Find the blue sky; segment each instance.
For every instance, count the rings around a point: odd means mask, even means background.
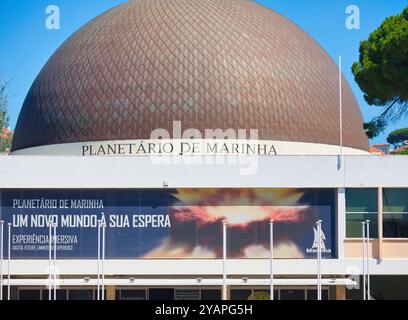
[[[10,100],[10,125],[14,128],[22,104],[29,89],[37,74],[55,50],[75,31],[91,19],[108,9],[126,1],[121,0],[0,0],[0,72],[6,78],[13,79],[9,90]],[[380,113],[381,108],[367,105],[364,100],[363,95],[354,79],[350,69],[353,62],[358,59],[359,42],[367,37],[387,16],[400,13],[404,7],[408,5],[407,0],[259,0],[259,2],[286,16],[307,32],[327,51],[334,61],[338,62],[338,56],[342,55],[343,65],[343,71],[358,101],[366,121]],[[61,30],[48,30],[45,26],[46,13],[45,8],[49,5],[57,5],[61,12]],[[345,26],[345,21],[347,17],[345,10],[348,5],[356,5],[360,8],[361,20],[360,30],[348,30]],[[397,128],[408,127],[408,120],[404,119],[394,124],[390,125],[385,133],[372,141],[372,143],[384,143],[388,132]]]

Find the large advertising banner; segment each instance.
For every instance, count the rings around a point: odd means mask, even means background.
[[[222,258],[222,224],[224,219],[227,223],[227,253],[229,258],[269,258],[269,220],[274,219],[274,254],[276,258],[315,258],[317,246],[316,221],[322,220],[323,238],[321,244],[324,258],[336,258],[335,227],[335,189],[147,189],[145,190],[2,190],[0,218],[5,221],[5,236],[4,251],[7,255],[7,224],[11,222],[11,258],[48,258],[49,228],[50,222],[57,225],[57,256],[61,259],[84,259],[97,257],[98,220],[102,218],[106,226],[106,257],[122,259],[151,258]]]

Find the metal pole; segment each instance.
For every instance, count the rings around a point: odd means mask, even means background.
[[[362,262],[363,270],[363,300],[366,300],[366,282],[365,265],[365,222],[362,222],[362,238],[363,256]]]
[[[98,240],[97,251],[98,249],[97,256],[97,300],[100,300],[100,240],[100,236],[101,220],[98,220]]]
[[[106,226],[104,216],[102,213],[102,291],[101,296],[102,294],[102,300],[105,300],[105,291],[104,293],[105,287],[104,281],[105,279],[104,267],[105,257],[105,230]]]
[[[366,266],[367,264],[367,300],[370,300],[370,271],[369,264],[370,256],[369,252],[370,236],[370,230],[369,226],[370,224],[370,220],[366,220],[366,226],[367,230],[366,233],[367,243],[366,247],[367,252],[366,257],[367,261]]]
[[[53,282],[54,290],[54,295],[53,300],[56,300],[56,276],[57,278],[56,269],[56,257],[57,247],[57,243],[56,230],[57,226],[56,222],[53,226],[54,228],[54,235],[53,239],[54,245],[54,258],[53,256],[54,262],[54,266],[53,264],[54,272],[54,284]]]
[[[343,153],[343,120],[342,99],[342,58],[343,57],[339,56],[339,119],[340,139],[340,155],[344,154]]]
[[[3,300],[3,255],[4,237],[4,221],[2,220],[0,220],[0,230],[1,234],[0,239],[0,301]]]
[[[10,279],[10,275],[11,271],[10,269],[11,251],[11,223],[8,223],[8,286],[7,288],[8,300],[11,300],[10,293],[10,283],[11,283]]]
[[[226,220],[223,220],[223,300],[227,300],[227,286],[226,284],[227,280],[226,269],[227,249],[227,235],[226,237],[227,229],[227,224]]]
[[[322,220],[318,220],[316,223],[317,225],[317,242],[318,240],[317,249],[317,271],[318,275],[317,280],[318,287],[317,298],[319,300],[321,300],[321,237],[321,224]]]
[[[273,282],[274,278],[273,271],[273,256],[274,258],[273,251],[273,221],[271,218],[270,223],[270,300],[274,300],[274,287]]]
[[[51,269],[52,263],[52,221],[50,218],[49,223],[49,289],[49,294],[48,299],[51,300],[52,300],[52,273]]]

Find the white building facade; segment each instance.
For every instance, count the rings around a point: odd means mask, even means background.
[[[361,222],[370,219],[369,262],[371,299],[407,298],[408,289],[402,285],[407,282],[408,264],[407,204],[408,200],[408,160],[402,156],[266,156],[256,158],[256,170],[251,174],[241,174],[245,161],[234,164],[185,164],[182,157],[171,158],[170,164],[157,164],[149,157],[83,157],[9,156],[1,158],[1,216],[4,221],[3,298],[7,298],[8,274],[10,272],[10,299],[48,299],[49,267],[47,243],[29,236],[48,234],[48,227],[39,223],[40,216],[87,215],[87,208],[79,207],[64,211],[58,204],[54,208],[34,204],[33,199],[62,201],[77,199],[81,193],[86,199],[93,192],[103,199],[103,207],[91,212],[103,212],[107,217],[115,215],[114,221],[107,219],[106,236],[106,258],[104,262],[106,299],[221,299],[223,282],[222,232],[217,226],[220,221],[227,220],[227,257],[225,270],[228,299],[247,299],[256,291],[269,292],[270,267],[267,224],[270,218],[275,221],[273,272],[274,276],[275,299],[316,299],[317,271],[316,250],[306,253],[304,247],[312,247],[314,221],[322,218],[327,252],[322,258],[323,299],[362,299],[363,252]],[[68,222],[60,219],[56,234],[78,236],[75,241],[66,247],[62,236],[57,242],[56,267],[59,299],[97,299],[97,255],[96,228],[79,219],[68,229]],[[167,215],[171,226],[165,226],[165,221],[127,226],[122,213],[140,215]],[[136,209],[125,203],[120,209],[110,209],[110,201],[124,193],[137,196],[140,204]],[[176,194],[177,202],[160,202],[163,194]],[[8,262],[8,223],[11,223],[11,260]],[[182,220],[183,212],[196,217],[194,221]],[[295,218],[288,222],[281,217],[290,217],[293,212],[295,217],[304,216],[303,220]],[[152,205],[143,197],[160,199]],[[258,200],[246,203],[254,194]],[[204,220],[210,218],[214,220],[211,226]],[[253,217],[245,221],[247,211]],[[233,199],[236,193],[241,200]]]

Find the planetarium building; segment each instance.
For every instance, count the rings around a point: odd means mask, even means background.
[[[72,35],[52,56],[38,75],[28,93],[17,122],[11,155],[0,159],[0,215],[2,222],[2,298],[45,300],[50,297],[65,300],[102,298],[111,300],[152,299],[256,299],[258,292],[273,293],[274,299],[359,299],[399,299],[408,298],[408,182],[407,160],[402,156],[375,156],[370,154],[359,107],[349,86],[328,54],[306,33],[292,22],[268,8],[248,0],[136,0],[118,6],[95,18]]]

